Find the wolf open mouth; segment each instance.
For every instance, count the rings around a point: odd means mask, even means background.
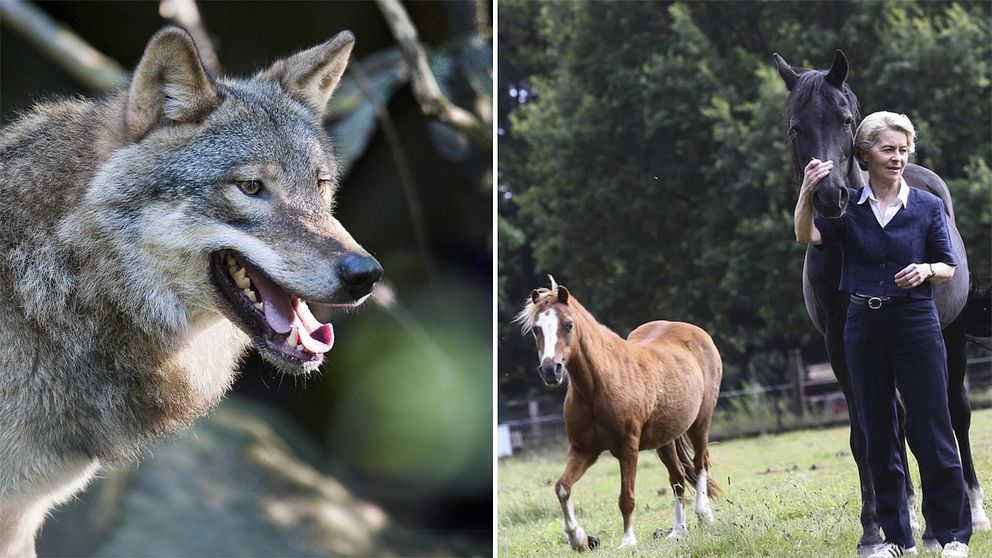
[[[330,350],[334,342],[334,333],[332,325],[322,323],[314,317],[305,301],[289,293],[271,280],[262,272],[233,251],[221,250],[212,254],[212,267],[220,290],[231,303],[232,309],[253,338],[261,353],[276,365],[297,372],[302,368],[305,372],[316,369],[322,361],[324,353]]]

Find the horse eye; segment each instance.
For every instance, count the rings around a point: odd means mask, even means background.
[[[794,135],[800,135],[801,133],[801,129],[797,126],[791,126],[790,128],[790,132]]]
[[[318,179],[317,184],[317,190],[320,195],[324,195],[326,191],[330,188],[330,179]]]
[[[845,121],[845,126],[852,127],[854,122],[852,117],[848,117]]]
[[[564,322],[564,326],[567,331],[572,331],[574,327],[574,322],[570,321]]]
[[[263,184],[261,180],[238,180],[236,183],[240,190],[246,194],[251,196],[255,196],[259,194],[263,188]]]

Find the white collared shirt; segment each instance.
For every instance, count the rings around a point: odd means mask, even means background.
[[[896,199],[901,203],[891,203],[885,210],[883,215],[881,211],[879,202],[874,195],[870,185],[866,185],[863,190],[861,197],[857,203],[862,205],[867,199],[877,221],[883,228],[887,225],[900,209],[908,207],[909,188],[904,179],[900,179],[900,188]]]

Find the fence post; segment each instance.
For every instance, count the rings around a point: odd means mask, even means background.
[[[535,399],[531,399],[528,403],[528,414],[530,421],[531,438],[533,442],[540,439],[540,432],[541,426],[536,419],[539,417],[539,402]]]
[[[790,379],[791,389],[791,403],[790,408],[793,414],[801,419],[805,418],[806,413],[805,370],[802,359],[800,350],[797,348],[788,351],[787,358],[787,368]]]

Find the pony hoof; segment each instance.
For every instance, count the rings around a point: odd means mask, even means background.
[[[600,544],[600,539],[597,537],[589,535],[591,536],[587,536],[587,543],[589,550],[595,550]]]

